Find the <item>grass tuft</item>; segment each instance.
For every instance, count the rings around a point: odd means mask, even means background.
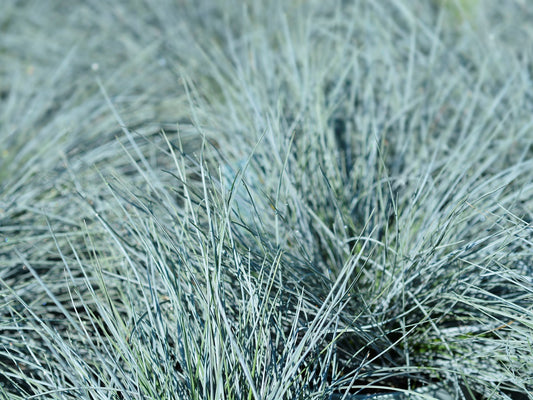
[[[409,399],[532,399],[533,275],[533,160],[531,106],[529,9],[519,0],[503,4],[493,1],[270,1],[260,2],[136,0],[103,5],[75,2],[61,7],[39,2],[6,2],[0,20],[0,299],[0,398],[11,399]]]

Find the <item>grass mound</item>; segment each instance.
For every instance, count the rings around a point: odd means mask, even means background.
[[[36,1],[7,1],[0,16],[0,260],[0,395],[4,399],[358,399],[362,398],[531,399],[533,362],[533,157],[530,11],[523,2],[469,1],[233,1],[185,0],[178,2],[135,0],[110,3],[74,1],[62,6]]]

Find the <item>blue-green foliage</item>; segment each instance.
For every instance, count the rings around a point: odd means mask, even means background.
[[[6,2],[0,15],[0,338],[0,397],[8,399],[45,398],[72,399],[348,399],[388,393],[393,398],[526,399],[531,397],[533,299],[533,155],[530,8],[522,1],[327,1],[136,0],[111,2]]]

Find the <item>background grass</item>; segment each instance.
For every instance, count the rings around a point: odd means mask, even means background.
[[[357,1],[135,1],[119,2],[68,2],[6,1],[0,16],[0,367],[1,398],[114,399],[347,399],[387,393],[405,398],[470,399],[531,399],[533,301],[533,162],[531,106],[531,13],[525,2]]]

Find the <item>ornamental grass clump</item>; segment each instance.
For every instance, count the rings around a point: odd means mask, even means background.
[[[499,399],[531,399],[533,308],[533,161],[530,80],[529,10],[518,1],[502,6],[497,2],[352,1],[245,2],[183,1],[178,4],[137,0],[109,5],[76,3],[60,9],[48,4],[8,2],[1,19],[0,74],[0,294],[0,397],[8,399],[362,399],[366,398]]]

